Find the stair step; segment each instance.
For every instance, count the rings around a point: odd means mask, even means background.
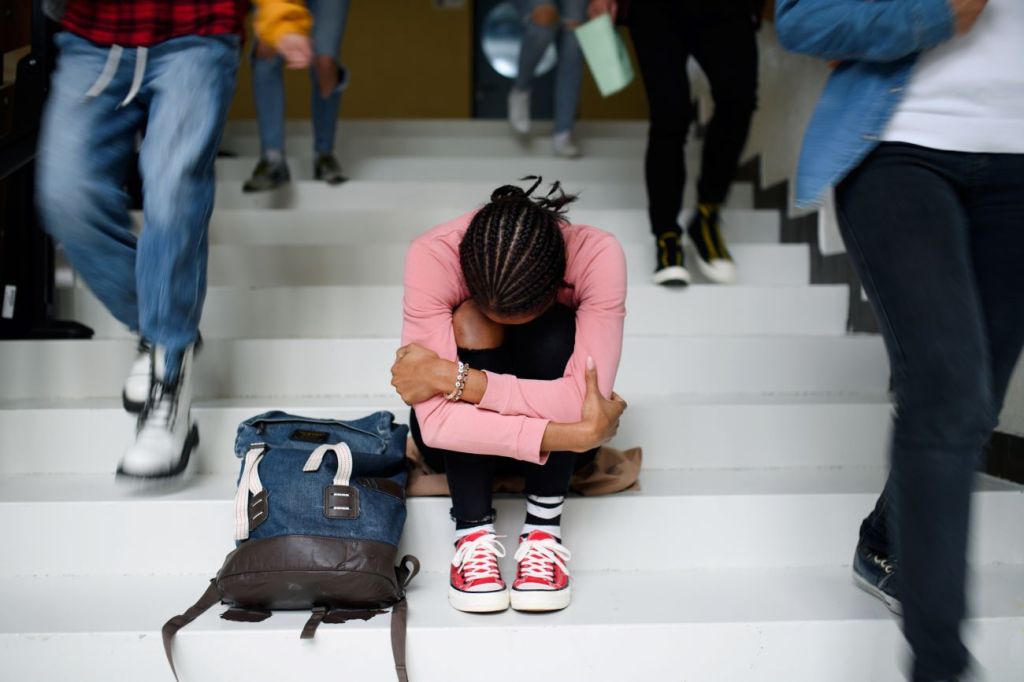
[[[270,192],[244,193],[240,182],[218,182],[215,205],[220,210],[241,208],[286,209],[290,208],[327,209],[337,207],[364,210],[395,206],[407,208],[442,208],[451,210],[453,216],[486,203],[496,186],[495,181],[373,181],[354,179],[335,187],[318,182],[293,182]],[[579,193],[579,201],[573,206],[583,209],[621,208],[644,209],[648,204],[645,190],[640,183],[607,183],[589,182],[583,185],[568,185],[563,188],[569,193]],[[753,207],[753,187],[747,183],[735,183],[725,207],[741,209]]]
[[[339,125],[343,138],[389,138],[397,136],[450,137],[469,139],[504,137],[511,135],[507,121],[503,119],[449,119],[427,118],[403,119],[356,119],[344,118]],[[580,137],[637,140],[647,140],[648,126],[646,121],[630,119],[626,120],[582,120],[576,122],[574,130]],[[225,139],[241,136],[257,135],[259,130],[256,119],[239,119],[228,121],[225,127]],[[313,126],[310,119],[290,119],[285,122],[285,134],[295,136],[312,136]],[[552,121],[533,121],[532,128],[536,136],[550,135],[552,131]]]
[[[876,337],[630,337],[626,339],[615,389],[628,398],[632,394],[672,394],[855,393],[882,394],[888,383],[888,366],[882,342]],[[193,376],[196,398],[225,397],[348,396],[391,395],[390,371],[399,339],[212,339],[206,343]],[[126,371],[135,354],[135,345],[130,339],[78,341],[11,341],[0,344],[0,400],[52,398],[120,397]]]
[[[545,182],[539,189],[545,189],[555,180],[567,185],[584,186],[590,182],[640,183],[644,176],[643,146],[633,157],[601,159],[599,163],[581,163],[578,159],[538,156],[484,156],[460,157],[366,156],[340,157],[340,162],[347,177],[364,181],[416,181],[428,178],[432,181],[489,181],[496,186],[513,183],[529,186],[528,182],[519,179],[529,176],[540,176]],[[225,182],[242,182],[249,178],[260,158],[247,155],[230,158],[221,158],[216,161],[217,180]],[[313,181],[314,156],[308,150],[287,159],[292,181]],[[700,166],[700,149],[687,151],[687,164],[695,170]]]
[[[563,519],[563,531],[573,551],[573,565],[579,570],[619,570],[628,571],[770,566],[832,566],[849,564],[860,522],[872,507],[885,482],[886,469],[878,467],[733,470],[646,469],[641,473],[640,490],[610,496],[569,498]],[[146,490],[115,480],[114,475],[23,475],[0,477],[0,537],[6,556],[0,575],[69,574],[178,574],[212,572],[232,546],[236,473],[195,477],[187,487],[179,481],[160,490]],[[1004,519],[1024,518],[1024,487],[981,475],[973,506],[972,559],[981,564],[1024,564],[1024,535]],[[450,498],[411,498],[401,551],[417,555],[425,570],[443,572],[451,559]],[[502,496],[495,500],[499,533],[515,538],[522,523],[525,508],[521,498]],[[672,529],[662,542],[645,533],[645,542],[630,543],[628,551],[612,551],[608,538],[624,538],[671,519]],[[60,542],[40,543],[39,538],[60,538]]]
[[[439,225],[456,217],[465,207],[454,212],[445,208],[401,209],[349,209],[345,205],[329,209],[285,209],[270,211],[259,209],[216,209],[211,219],[210,238],[212,244],[321,245],[385,243],[406,243],[435,225]],[[646,209],[578,209],[573,207],[568,216],[577,224],[593,225],[613,234],[623,243],[653,243]],[[777,244],[780,237],[780,214],[775,210],[729,209],[722,212],[723,232],[729,244],[752,243]],[[688,223],[692,211],[684,209],[679,220],[680,226]],[[136,224],[141,224],[141,214],[135,213]]]
[[[355,244],[340,246],[259,246],[215,245],[210,248],[208,278],[210,286],[325,286],[354,285],[399,285],[403,282],[404,262],[408,244]],[[740,244],[730,248],[737,267],[737,283],[743,285],[778,286],[808,285],[810,281],[809,246],[801,244],[782,245]],[[656,256],[653,244],[624,244],[629,282],[635,285],[648,285],[655,268]],[[706,282],[696,266],[695,257],[691,250],[687,261],[695,282]]]
[[[623,420],[614,445],[621,448],[642,446],[644,466],[652,469],[687,468],[713,468],[883,466],[886,461],[891,406],[883,395],[837,400],[821,396],[752,397],[648,396],[630,396],[628,418]],[[39,402],[0,405],[0,474],[39,474],[110,473],[134,436],[135,417],[125,413],[117,399]],[[352,420],[377,410],[391,410],[402,424],[408,422],[408,409],[396,396],[373,399],[290,399],[284,403],[251,400],[205,401],[192,406],[202,436],[198,452],[193,455],[199,473],[237,473],[238,464],[230,456],[239,422],[273,408],[311,417]],[[76,446],[67,447],[72,436]]]
[[[787,287],[695,286],[683,291],[640,285],[628,291],[625,333],[672,336],[709,335],[769,335],[774,334],[839,336],[846,332],[848,288],[844,286]],[[212,287],[207,293],[201,328],[205,338],[273,338],[392,337],[401,335],[402,288],[397,286],[323,286],[315,287],[272,287],[268,288]],[[132,334],[112,316],[87,288],[79,287],[57,291],[58,318],[73,319],[92,327],[98,338],[129,338]]]
[[[420,574],[409,589],[408,665],[411,679],[479,682],[483,670],[495,682],[522,680],[522,666],[494,665],[494,649],[499,643],[503,652],[530,652],[531,664],[541,667],[546,677],[574,682],[608,679],[791,682],[900,682],[905,653],[897,621],[878,602],[853,587],[847,568],[613,572],[575,572],[573,604],[566,611],[541,616],[511,612],[486,617],[456,612],[446,602],[446,575]],[[169,617],[182,612],[201,594],[216,566],[201,575],[178,577],[131,576],[12,579],[0,584],[0,679],[39,682],[172,682],[161,645],[160,628]],[[321,627],[312,643],[298,638],[307,614],[281,611],[262,623],[232,623],[218,618],[224,607],[215,607],[179,633],[174,653],[182,681],[199,682],[333,679],[343,665],[345,679],[367,682],[394,680],[387,616]],[[971,594],[972,618],[965,625],[966,640],[993,680],[1017,680],[1024,657],[1024,613],[1019,602],[1024,566],[993,566],[977,569]]]

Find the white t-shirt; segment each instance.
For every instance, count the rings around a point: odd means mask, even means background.
[[[941,150],[986,153],[1024,153],[1024,0],[990,0],[972,30],[922,54],[915,68],[904,99],[889,124],[883,139],[914,144]]]

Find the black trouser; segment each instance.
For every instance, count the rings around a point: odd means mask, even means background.
[[[669,232],[679,233],[678,217],[682,207],[686,176],[684,147],[691,122],[692,108],[687,62],[692,54],[710,81],[715,108],[704,142],[701,173],[698,184],[698,201],[713,203],[724,203],[747,137],[757,98],[758,54],[751,4],[747,1],[719,0],[699,4],[675,0],[634,0],[630,7],[629,24],[647,93],[650,112],[650,125],[645,167],[651,229],[656,236]]]
[[[564,496],[568,491],[571,478],[575,470],[593,459],[596,450],[581,455],[571,452],[552,452],[544,466],[481,453],[463,453],[429,447],[423,441],[414,411],[411,415],[411,434],[425,461],[433,470],[446,472],[452,499],[452,518],[463,523],[494,521],[492,494],[496,474],[516,474],[525,476],[524,494],[543,496]],[[505,343],[501,348],[481,350],[459,350],[459,358],[476,369],[509,374],[525,379],[552,380],[563,376],[575,344],[575,313],[562,305],[555,305],[543,315],[530,323],[507,327]]]
[[[882,145],[836,189],[838,217],[849,254],[877,314],[890,359],[896,413],[891,452],[892,470],[881,500],[862,530],[865,542],[877,550],[890,550],[899,558],[899,587],[906,636],[915,656],[914,681],[952,679],[964,669],[969,657],[960,637],[960,624],[965,612],[965,574],[971,492],[982,449],[995,426],[1012,373],[1024,343],[1024,154],[972,154],[938,151],[912,145],[888,143]]]

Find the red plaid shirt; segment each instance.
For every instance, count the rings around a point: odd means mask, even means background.
[[[106,45],[117,44],[126,47],[148,47],[173,38],[188,35],[244,34],[243,20],[249,4],[248,0],[70,0],[61,22],[65,29],[97,44]]]

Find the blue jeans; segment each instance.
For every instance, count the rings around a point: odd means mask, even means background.
[[[259,58],[254,51],[252,59],[253,81],[253,93],[257,111],[262,154],[272,151],[283,153],[285,145],[284,136],[285,119],[284,104],[283,59],[278,55],[268,58]],[[317,57],[326,56],[337,59],[345,28],[350,0],[307,0],[307,5],[314,18],[313,33],[314,52]],[[333,154],[340,103],[340,87],[325,98],[320,93],[315,66],[310,69],[312,85],[312,116],[314,132],[314,152],[318,154]]]
[[[127,105],[121,105],[132,87],[140,52],[126,48],[106,86],[98,93],[101,75],[114,61],[110,50],[66,32],[55,37],[60,51],[43,120],[38,159],[37,203],[46,230],[63,245],[68,259],[96,295],[120,322],[167,350],[166,380],[175,380],[185,348],[196,340],[205,296],[209,222],[215,195],[214,163],[234,87],[239,57],[239,42],[237,36],[185,36],[149,48],[137,94]],[[144,183],[144,228],[139,238],[133,236],[128,199],[123,187],[138,135],[144,131],[138,163]]]
[[[896,412],[891,450],[892,470],[880,502],[862,530],[862,538],[877,551],[886,520],[891,530],[891,549],[900,560],[899,594],[903,609],[905,634],[914,652],[914,682],[951,679],[963,672],[969,657],[958,631],[965,612],[966,555],[971,494],[982,449],[996,425],[1010,379],[1024,343],[1024,281],[1019,270],[1024,258],[1024,154],[973,154],[939,151],[907,144],[883,143],[836,189],[839,221],[851,259],[875,309],[890,358]]]
[[[587,0],[519,0],[526,24],[520,52],[517,77],[515,87],[521,90],[529,90],[534,77],[534,72],[547,49],[559,33],[558,56],[555,86],[555,101],[554,130],[555,134],[572,131],[576,117],[583,71],[583,61],[582,52],[574,32],[565,22],[583,23],[586,19]],[[537,8],[545,5],[558,7],[560,21],[551,26],[540,26],[531,19],[532,12]]]

